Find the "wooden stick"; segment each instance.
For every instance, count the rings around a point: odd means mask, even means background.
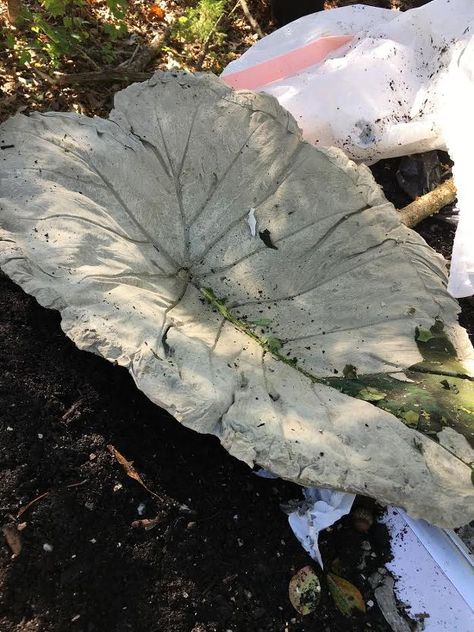
[[[35,72],[51,85],[61,86],[65,86],[73,84],[80,84],[78,85],[88,84],[119,83],[123,82],[130,83],[144,81],[150,78],[154,72],[140,72],[123,69],[116,70],[116,69],[67,74],[60,74],[52,76],[46,74],[38,69],[35,69]]]
[[[247,4],[246,0],[239,0],[242,10],[246,18],[256,34],[261,38],[265,37],[264,36],[263,32],[255,18],[252,15]]]
[[[443,207],[455,201],[456,197],[456,190],[453,179],[451,178],[441,184],[432,191],[416,199],[416,200],[399,211],[401,221],[407,226],[411,228],[415,226],[423,220],[432,215],[439,212]]]
[[[161,51],[162,47],[171,34],[172,28],[170,24],[166,29],[155,36],[150,43],[138,54],[134,53],[127,65],[122,64],[115,68],[81,73],[61,74],[51,76],[38,69],[33,69],[40,77],[51,85],[62,86],[75,84],[79,85],[90,84],[88,85],[107,83],[130,83],[144,81],[150,78],[154,72],[145,72],[145,70]]]
[[[145,71],[145,70],[149,65],[158,55],[160,53],[163,46],[172,32],[173,24],[170,24],[164,31],[154,36],[149,45],[148,45],[141,51],[135,57],[127,66],[127,70],[137,72]]]
[[[7,16],[10,24],[14,25],[17,21],[17,20],[20,15],[22,8],[22,0],[7,0]]]

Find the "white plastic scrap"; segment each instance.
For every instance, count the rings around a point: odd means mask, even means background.
[[[456,298],[474,294],[474,180],[471,175],[471,155],[474,148],[474,119],[472,112],[474,93],[474,2],[470,0],[434,0],[422,7],[403,12],[358,5],[320,12],[301,18],[263,38],[225,69],[221,78],[237,89],[250,88],[273,95],[295,117],[307,141],[321,147],[336,146],[344,150],[353,160],[371,164],[381,159],[446,148],[455,162],[454,178],[458,193],[460,216],[453,252],[449,290]],[[331,37],[341,40],[331,52],[318,57],[313,51],[315,42],[328,43]],[[300,67],[285,73],[290,58],[294,60],[297,56]],[[275,81],[277,65],[282,71]],[[345,35],[353,38],[348,42],[344,40]]]
[[[257,222],[255,216],[255,208],[251,208],[246,218],[246,221],[249,226],[252,237],[256,237],[256,230]]]
[[[289,525],[304,548],[310,555],[323,568],[323,563],[319,549],[318,542],[319,533],[332,525],[345,515],[350,512],[355,496],[354,494],[347,493],[321,488],[307,488],[303,490],[305,500],[300,509],[289,514]]]
[[[254,474],[262,478],[273,479],[278,479],[279,477],[270,471],[263,468],[258,469],[260,470],[254,472]]]

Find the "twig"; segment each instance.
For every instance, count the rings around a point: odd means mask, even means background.
[[[19,510],[16,516],[16,520],[17,520],[29,509],[36,503],[42,499],[48,496],[51,492],[47,491],[35,498],[26,505]]]
[[[239,0],[239,3],[246,18],[256,34],[261,38],[265,37],[264,36],[263,32],[255,18],[251,14],[246,0]]]
[[[402,222],[410,228],[415,226],[420,222],[430,216],[440,211],[445,206],[455,201],[456,197],[456,190],[453,179],[451,178],[441,184],[432,191],[418,198],[413,202],[400,210],[399,215]]]
[[[36,68],[34,70],[43,80],[54,86],[65,86],[73,84],[81,85],[86,84],[90,85],[108,83],[130,83],[144,81],[150,78],[154,72],[145,72],[145,70],[153,60],[157,57],[166,41],[171,34],[173,25],[169,25],[165,30],[155,36],[150,43],[141,52],[137,54],[136,49],[126,67],[121,64],[115,68],[81,73],[59,74],[52,76]]]
[[[91,64],[93,65],[96,70],[100,70],[100,68],[99,64],[92,59],[82,47],[78,48],[79,52],[83,57],[86,60]]]
[[[49,490],[41,494],[37,497],[32,500],[23,507],[18,510],[15,520],[18,521],[19,518],[36,503],[51,494],[53,490]],[[85,484],[88,480],[84,480],[79,482],[66,485],[65,488],[68,489],[74,488]]]
[[[125,68],[130,65],[135,58],[140,48],[140,44],[137,44],[130,58],[119,64],[116,69],[123,68]]]
[[[14,25],[17,21],[17,20],[21,13],[22,7],[22,0],[7,0],[7,16],[10,24]]]
[[[88,85],[107,83],[118,83],[125,82],[130,83],[140,81],[144,81],[150,78],[154,72],[140,72],[123,69],[116,70],[112,69],[108,70],[85,72],[81,73],[61,74],[51,76],[36,68],[34,71],[41,76],[42,79],[55,86],[64,86],[74,84],[90,84]]]
[[[150,44],[143,49],[140,53],[136,55],[135,59],[129,63],[126,70],[137,72],[145,70],[153,60],[157,57],[166,41],[172,32],[173,24],[170,24],[164,31],[154,36]]]

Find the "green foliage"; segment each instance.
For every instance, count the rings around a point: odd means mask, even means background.
[[[416,340],[420,342],[427,342],[434,338],[434,337],[430,330],[429,330],[422,328],[418,328],[416,336]]]
[[[266,336],[261,338],[261,342],[266,349],[272,353],[276,353],[279,352],[283,345],[281,340],[273,336]]]
[[[222,42],[226,35],[215,26],[223,14],[227,0],[199,0],[197,6],[189,8],[183,16],[179,18],[176,30],[176,35],[188,42],[197,41],[204,43],[212,34],[218,42]]]
[[[127,7],[127,0],[106,0],[107,6],[111,13],[114,19],[114,22],[104,23],[103,26],[105,33],[113,40],[117,39],[125,34],[127,31],[125,20],[125,15]]]
[[[56,68],[64,57],[68,57],[81,52],[81,46],[88,40],[91,23],[88,19],[87,5],[85,0],[40,0],[40,8],[36,5],[23,6],[16,30],[12,31],[5,29],[4,35],[6,46],[9,50],[14,51],[20,64],[26,64],[32,62],[34,56],[46,58],[47,63]],[[127,0],[105,0],[110,13],[110,19],[96,25],[104,32],[107,37],[103,45],[107,46],[111,42],[124,35],[127,31],[125,20],[125,15],[128,5]]]
[[[66,12],[67,6],[70,3],[69,0],[42,0],[41,4],[42,6],[50,16],[55,17],[64,16]]]

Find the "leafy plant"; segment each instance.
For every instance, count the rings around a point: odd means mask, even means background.
[[[85,0],[42,0],[40,9],[32,5],[22,5],[17,22],[17,28],[13,31],[6,31],[6,47],[16,53],[20,64],[25,64],[31,62],[33,57],[44,55],[52,67],[57,67],[63,58],[80,52],[83,44],[89,40],[90,23],[86,18],[85,8],[86,4]],[[106,0],[107,6],[110,12],[110,19],[101,23],[102,28],[108,39],[114,41],[126,32],[125,14],[127,6],[127,0]]]
[[[203,43],[213,34],[215,41],[222,42],[225,37],[225,33],[219,30],[217,25],[222,16],[228,0],[199,0],[197,6],[189,8],[184,15],[179,18],[176,28],[176,35],[189,42],[196,41]]]

